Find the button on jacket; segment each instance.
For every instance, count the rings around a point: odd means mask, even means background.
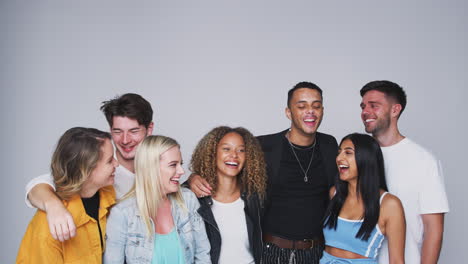
[[[130,197],[117,204],[112,210],[108,219],[107,238],[107,243],[104,255],[104,263],[124,263],[124,260],[127,264],[138,263],[151,263],[153,257],[154,243],[154,236],[148,236],[146,225],[138,210],[135,197]],[[203,220],[197,212],[199,205],[198,201],[194,194],[189,190],[185,188],[181,188],[181,190],[187,210],[180,208],[176,201],[171,198],[172,215],[174,220],[175,227],[178,233],[182,249],[184,253],[185,263],[211,263],[209,254],[210,250],[210,245],[207,237]]]
[[[97,221],[93,218],[87,215],[80,196],[75,194],[69,201],[64,201],[65,206],[72,216],[76,227],[76,236],[64,242],[53,239],[50,233],[45,211],[38,210],[31,221],[28,227],[21,243],[16,262],[19,263],[87,263],[91,264],[96,263],[102,263],[102,259],[103,247],[101,247],[101,240]],[[106,227],[106,219],[111,205],[115,204],[115,192],[112,186],[99,189],[100,202],[99,213],[99,221],[104,243],[104,239]]]

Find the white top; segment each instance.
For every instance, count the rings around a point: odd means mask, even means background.
[[[115,175],[114,188],[116,192],[116,198],[119,199],[130,190],[134,183],[135,175],[123,166],[119,165],[115,171]],[[55,186],[51,174],[43,174],[33,179],[27,183],[26,188],[25,202],[28,207],[34,208],[30,202],[27,197],[32,188],[39,184],[43,183],[48,184],[55,190]]]
[[[423,226],[421,214],[441,213],[445,213],[449,211],[449,207],[444,184],[442,171],[440,162],[429,152],[406,137],[398,143],[388,147],[382,147],[385,166],[386,180],[389,191],[400,199],[404,208],[406,220],[406,230],[405,263],[420,263],[420,259],[423,234]],[[385,241],[380,252],[378,262],[384,264],[389,263],[388,248],[388,243]]]
[[[231,203],[222,203],[213,199],[213,204],[211,208],[212,211],[220,232],[221,238],[221,248],[219,260],[219,264],[254,264],[254,259],[250,250],[249,241],[247,230],[246,218],[244,208],[244,201],[240,198]]]

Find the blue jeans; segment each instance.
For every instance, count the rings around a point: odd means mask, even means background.
[[[377,260],[368,258],[354,259],[349,259],[336,257],[331,255],[324,251],[323,256],[320,260],[320,264],[377,264]]]

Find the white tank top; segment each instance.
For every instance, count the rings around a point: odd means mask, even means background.
[[[220,253],[219,264],[238,264],[243,263],[250,264],[254,264],[254,259],[251,251],[250,250],[246,220],[244,209],[244,201],[240,198],[232,203],[222,203],[213,199],[213,204],[211,208],[213,214],[221,235],[221,249]]]

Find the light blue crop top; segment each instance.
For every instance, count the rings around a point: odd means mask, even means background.
[[[377,224],[371,233],[370,238],[366,241],[362,240],[356,236],[362,224],[363,220],[351,220],[339,217],[338,218],[336,230],[328,227],[325,227],[323,231],[325,239],[325,245],[345,250],[370,258],[374,259],[378,256],[378,251],[385,238]],[[387,191],[380,196],[380,203],[387,193]]]

